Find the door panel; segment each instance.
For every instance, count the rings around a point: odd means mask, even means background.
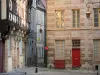
[[[72,66],[75,67],[80,67],[80,49],[72,49]]]

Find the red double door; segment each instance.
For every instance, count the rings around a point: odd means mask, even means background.
[[[80,49],[72,49],[72,67],[80,67]]]

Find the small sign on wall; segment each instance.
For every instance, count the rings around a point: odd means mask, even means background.
[[[48,50],[48,46],[45,46],[45,50]]]

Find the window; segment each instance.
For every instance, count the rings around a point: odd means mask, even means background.
[[[8,41],[7,39],[8,49],[8,56],[11,56],[11,46],[10,48],[11,44],[11,38],[9,37]]]
[[[64,12],[61,10],[57,10],[55,11],[56,15],[56,27],[59,28],[64,28]]]
[[[65,44],[65,41],[61,40],[56,40],[55,42],[56,46],[55,53],[55,59],[63,59],[64,57]]]
[[[97,57],[95,58],[100,57],[97,55],[100,55],[100,45],[99,47],[100,43],[100,40],[93,40],[94,46],[94,57]]]
[[[99,23],[99,18],[100,20],[99,15],[100,15],[99,12],[100,14],[100,9],[96,8],[94,8],[94,27],[98,27]]]
[[[80,47],[80,40],[72,40],[72,46],[75,47]]]
[[[72,10],[73,18],[73,27],[79,27],[80,19],[80,11],[78,10]]]

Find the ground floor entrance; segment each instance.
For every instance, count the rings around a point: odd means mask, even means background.
[[[80,67],[80,49],[78,48],[75,49],[74,47],[72,50],[72,67]]]

